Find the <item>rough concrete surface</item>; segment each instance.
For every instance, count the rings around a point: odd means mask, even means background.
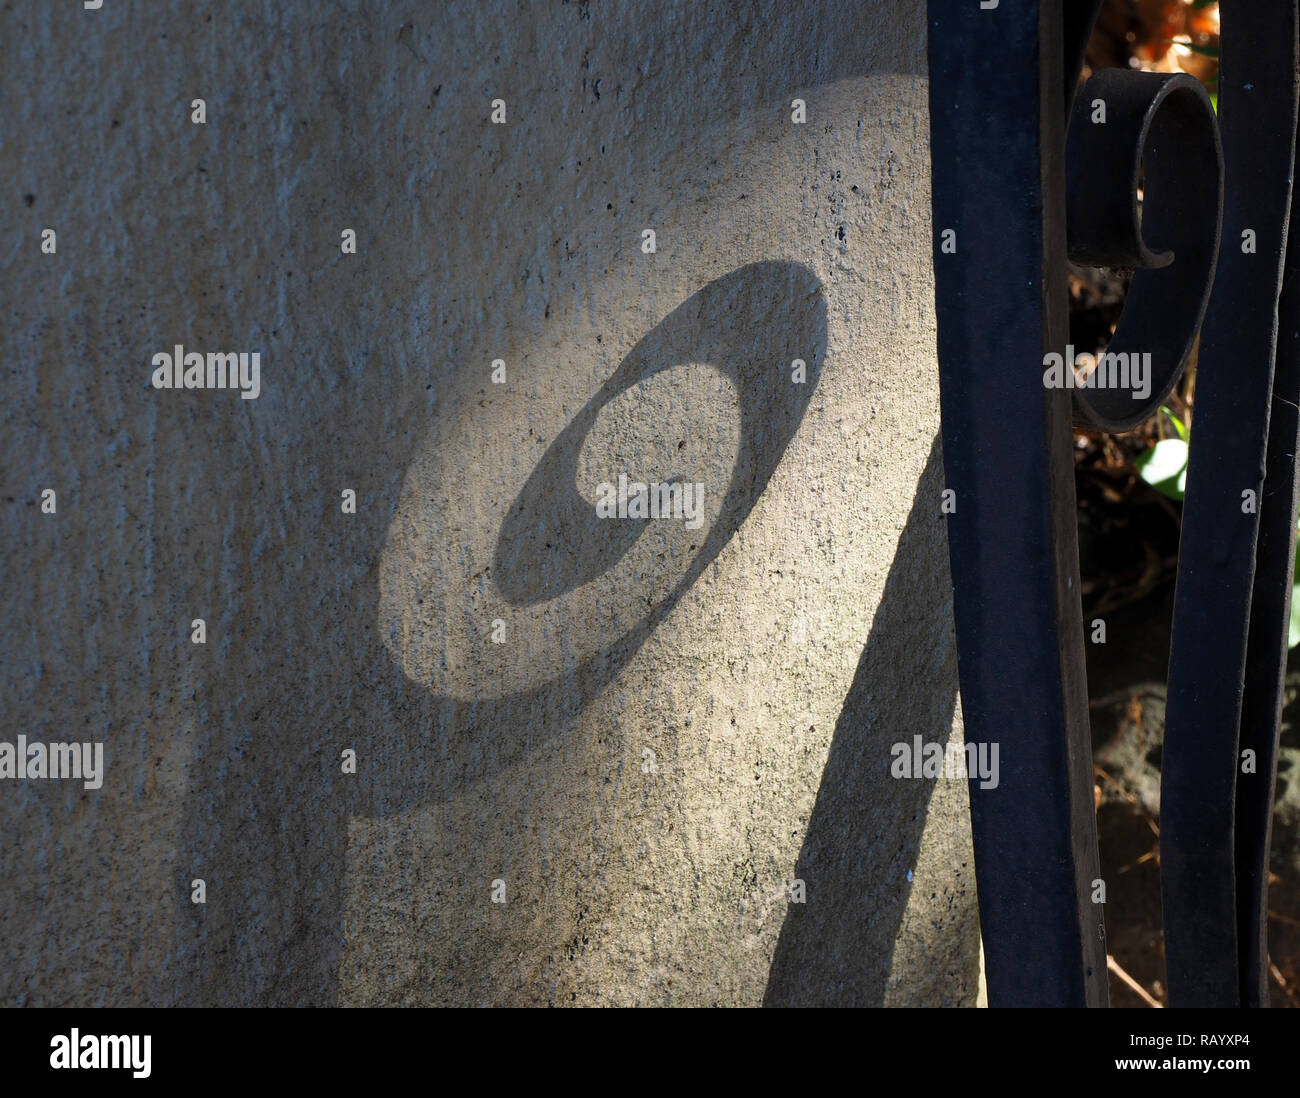
[[[9,1004],[972,1004],[978,981],[978,927],[964,783],[890,778],[892,744],[960,735],[941,483],[930,249],[924,22],[921,0],[784,4],[299,2],[50,4],[0,3],[0,166],[5,600],[0,695],[4,737],[105,743],[103,789],[68,780],[0,782],[0,1001]],[[204,352],[261,352],[261,395],[151,387],[152,355],[177,345]],[[703,485],[702,523],[594,519],[597,484],[618,476]],[[57,253],[41,253],[42,229],[57,230]]]

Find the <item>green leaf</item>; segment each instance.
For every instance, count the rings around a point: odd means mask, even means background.
[[[1158,491],[1174,500],[1182,500],[1185,494],[1188,453],[1188,443],[1182,439],[1164,439],[1136,458],[1135,465],[1142,479]]]
[[[1183,422],[1166,406],[1161,406],[1161,411],[1166,415],[1173,425],[1179,437],[1185,442],[1189,440],[1189,433],[1187,428]]]
[[[1300,584],[1293,583],[1291,598],[1288,643],[1288,648],[1294,648],[1300,645]],[[1296,545],[1296,570],[1293,574],[1293,581],[1300,572],[1300,539]]]
[[[1291,596],[1289,630],[1288,637],[1288,648],[1294,648],[1300,645],[1300,583],[1295,582],[1297,576],[1300,576],[1300,537],[1297,537],[1295,549],[1295,569],[1292,575],[1293,584]]]

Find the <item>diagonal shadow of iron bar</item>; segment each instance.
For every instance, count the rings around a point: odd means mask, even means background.
[[[1238,779],[1238,741],[1260,515],[1245,493],[1262,500],[1278,316],[1277,311],[1291,195],[1297,103],[1297,6],[1295,0],[1221,0],[1220,122],[1225,162],[1224,232],[1212,298],[1202,331],[1195,416],[1179,557],[1162,768],[1161,868],[1169,997],[1174,1006],[1235,1006],[1241,1004],[1237,894],[1234,870],[1235,796]],[[1245,231],[1254,233],[1255,251],[1243,249]],[[1253,713],[1272,709],[1260,693]],[[1254,859],[1259,857],[1259,834],[1248,843]],[[1268,629],[1281,628],[1274,607]],[[1251,741],[1258,737],[1258,718],[1252,717]]]
[[[1255,752],[1255,771],[1237,773],[1234,846],[1242,1006],[1261,1007],[1269,1005],[1267,930],[1268,867],[1291,603],[1297,508],[1300,504],[1300,484],[1296,476],[1296,454],[1300,444],[1300,231],[1288,231],[1279,320],[1272,399],[1268,427],[1264,491],[1260,500],[1259,535],[1252,597],[1239,748]],[[1292,184],[1291,225],[1296,225],[1300,188]]]
[[[1066,345],[1064,182],[1064,43],[1061,5],[1001,5],[987,10],[967,0],[930,0],[928,11],[934,249],[943,442],[947,486],[957,497],[948,524],[962,705],[968,742],[999,742],[1004,767],[996,790],[970,786],[972,829],[990,1005],[1105,1005],[1107,976],[1101,907],[1091,902],[1092,882],[1099,878],[1078,575],[1077,530],[1071,452],[1072,393],[1042,383],[1043,355]]]

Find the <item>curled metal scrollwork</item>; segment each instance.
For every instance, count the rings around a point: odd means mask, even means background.
[[[1211,296],[1222,221],[1223,155],[1213,106],[1201,84],[1191,76],[1110,69],[1096,72],[1075,98],[1067,138],[1067,227],[1069,259],[1079,265],[1135,269],[1121,317],[1098,372],[1104,376],[1109,363],[1135,366],[1128,380],[1143,377],[1141,385],[1079,388],[1075,400],[1087,419],[1108,431],[1128,430],[1154,413],[1174,386],[1191,353]]]

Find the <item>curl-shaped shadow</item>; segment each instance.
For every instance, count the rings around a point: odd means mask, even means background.
[[[372,747],[395,763],[348,783],[350,811],[375,818],[446,800],[472,781],[482,780],[526,758],[539,744],[571,727],[580,713],[621,670],[716,557],[752,510],[799,426],[821,372],[826,352],[827,308],[820,281],[808,268],[793,262],[767,261],[743,266],[706,285],[670,313],[637,343],[615,372],[549,447],[503,522],[495,552],[497,586],[512,603],[528,605],[573,589],[617,564],[646,524],[641,520],[601,520],[573,486],[580,450],[601,409],[620,393],[659,372],[685,362],[706,362],[729,377],[740,395],[740,438],[726,494],[702,544],[677,582],[622,635],[587,652],[571,670],[534,687],[488,698],[458,699],[404,680],[400,709],[419,708],[433,719],[379,722]],[[529,582],[514,560],[535,562],[542,552],[549,554],[546,569],[531,569],[531,577],[553,569],[560,579]],[[792,383],[790,365],[795,357],[806,360],[806,383]]]
[[[826,358],[827,309],[820,281],[796,262],[763,262],[739,268],[699,290],[645,336],[545,454],[499,534],[500,586],[515,602],[528,603],[574,587],[616,564],[631,542],[599,530],[588,544],[582,540],[591,505],[569,497],[577,455],[601,408],[620,391],[677,362],[708,362],[731,379],[741,395],[741,435],[727,493],[698,553],[669,593],[647,609],[624,634],[586,654],[572,669],[534,687],[494,697],[457,698],[408,679],[373,627],[380,598],[372,524],[356,526],[354,553],[373,564],[341,603],[349,618],[327,635],[302,634],[290,667],[303,668],[301,683],[286,671],[283,687],[297,698],[314,698],[308,668],[329,664],[346,668],[349,687],[308,707],[300,723],[266,730],[281,765],[247,767],[238,784],[219,779],[197,793],[187,830],[192,862],[205,866],[207,880],[225,880],[240,891],[215,907],[212,926],[187,917],[178,920],[176,948],[192,967],[179,984],[178,1000],[188,1004],[334,1002],[342,937],[349,817],[379,818],[440,805],[534,754],[548,742],[578,727],[583,709],[607,687],[735,533],[758,500],[799,425]],[[529,515],[567,515],[577,522],[564,543],[578,562],[561,566],[562,579],[547,587],[530,587],[506,565],[513,550],[537,557],[526,528]],[[311,819],[294,850],[292,871],[248,873],[271,850],[280,850],[287,826]],[[336,752],[320,749],[325,728],[347,729],[347,743],[366,764],[342,777]],[[311,564],[323,590],[339,583],[333,558]],[[807,383],[791,384],[790,361],[797,356],[807,362]],[[211,828],[213,815],[231,822],[224,830]],[[467,845],[476,841],[471,826],[461,821]],[[247,674],[259,673],[249,649]]]
[[[709,363],[736,385],[741,412],[740,447],[719,516],[682,580],[658,608],[661,617],[709,564],[752,509],[797,428],[820,375],[826,340],[827,310],[818,279],[800,264],[769,261],[744,266],[706,285],[646,334],[625,357],[617,370],[547,449],[507,514],[496,545],[493,573],[498,589],[511,605],[525,606],[552,599],[585,584],[620,562],[647,526],[643,520],[601,518],[578,491],[575,477],[580,451],[603,409],[622,393],[659,372],[687,362]],[[552,555],[545,570],[521,565],[533,560],[539,539]],[[797,357],[807,362],[807,382],[792,383],[789,365]]]
[[[284,339],[315,332],[339,337],[339,361],[358,362],[340,379],[345,385],[306,402],[258,403],[284,435],[265,451],[265,469],[292,483],[309,469],[308,485],[352,484],[358,469],[373,477],[364,516],[340,516],[330,525],[288,509],[284,553],[266,555],[248,592],[230,592],[230,643],[209,645],[212,667],[200,672],[189,781],[175,859],[183,888],[175,908],[174,954],[158,966],[158,1003],[288,1005],[337,1002],[350,862],[349,816],[374,817],[453,800],[476,802],[435,817],[478,870],[483,845],[494,855],[513,844],[482,837],[509,805],[466,796],[467,785],[539,753],[540,741],[574,735],[582,706],[606,687],[673,606],[666,599],[632,631],[554,680],[500,698],[456,698],[406,676],[377,623],[384,539],[401,507],[396,486],[415,455],[408,433],[431,394],[411,384],[407,356],[442,339],[411,341],[395,330],[388,352],[378,354],[368,324],[336,332],[325,309],[301,310]],[[770,11],[761,28],[741,26],[745,73],[717,72],[719,103],[748,103],[742,117],[723,109],[706,125],[677,131],[657,89],[700,80],[701,50],[681,49],[683,16],[709,50],[713,28],[699,4],[642,12],[635,33],[657,59],[655,79],[633,107],[655,140],[610,173],[610,185],[678,210],[685,235],[708,233],[722,191],[697,196],[683,189],[718,136],[757,181],[799,153],[770,143],[770,108],[780,107],[783,86],[818,89],[825,110],[852,131],[860,95],[890,112],[909,105],[925,77],[923,7],[879,1],[814,0]],[[796,314],[825,313],[816,279],[798,265],[772,262],[726,277],[735,294],[717,301],[724,313],[695,318],[695,337],[734,326],[738,341],[769,339]],[[457,56],[491,55],[524,32],[556,53],[575,40],[569,9],[523,20],[482,20],[469,36],[455,34],[457,9],[432,7],[423,28],[434,67],[464,69]],[[423,322],[431,303],[456,332],[449,351],[467,348],[481,334],[468,306],[429,273],[428,248],[373,249],[385,280],[426,290],[392,311],[404,327]],[[794,432],[802,404],[745,408],[757,460],[741,458],[735,473],[753,478],[736,492],[690,583],[747,513]],[[563,202],[573,239],[608,231],[604,209],[582,217],[584,179],[524,187],[500,222],[504,257]],[[351,932],[409,919],[413,936],[426,927],[414,915],[462,900],[443,882],[422,882],[412,866],[404,912],[381,913],[375,896]],[[328,141],[366,150],[376,144],[373,112],[335,87],[337,103],[317,118]],[[242,561],[267,543],[267,508],[230,504],[222,559]],[[509,288],[504,277],[477,271],[512,331],[524,331],[535,294]],[[430,212],[474,208],[475,172],[436,175]],[[459,151],[455,126],[445,141],[414,115],[381,121],[453,163]],[[348,64],[382,63],[391,35],[335,34]],[[480,1002],[466,983],[437,968],[413,1001]],[[390,403],[395,411],[366,421],[401,429],[365,437],[352,427],[340,392],[360,401]],[[481,265],[483,231],[445,233],[449,271]],[[485,966],[482,941],[497,934],[457,919],[452,930],[466,965]],[[188,546],[187,509],[158,507],[155,537]],[[809,189],[793,180],[759,210],[798,218]],[[449,364],[435,366],[438,415],[468,383]],[[159,576],[189,592],[188,554],[158,555]],[[322,274],[323,299],[336,309],[352,306],[353,284]],[[807,387],[790,386],[792,400],[807,399],[825,355],[818,322]],[[198,907],[187,902],[190,875],[202,874],[221,901]],[[201,446],[176,461],[202,479],[206,457]],[[356,747],[359,773],[341,774],[338,751]],[[285,596],[283,614],[275,613],[279,584],[314,593],[309,598]],[[305,364],[284,354],[285,382],[289,387]],[[634,105],[625,103],[598,125],[621,126]],[[811,36],[830,45],[818,52],[788,49]],[[609,46],[621,57],[620,28],[609,26]],[[363,967],[380,970],[392,959],[363,956]],[[171,328],[189,323],[180,297]],[[597,545],[591,551],[609,567],[616,557]],[[454,488],[474,492],[472,470]],[[501,946],[502,973],[516,960]],[[249,281],[244,297],[255,302],[259,290]],[[863,154],[877,152],[861,129]],[[557,771],[556,783],[584,780]],[[159,620],[179,620],[172,606]]]

